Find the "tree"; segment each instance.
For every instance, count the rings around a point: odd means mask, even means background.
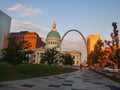
[[[69,54],[64,54],[60,53],[54,48],[50,49],[46,49],[46,51],[45,52],[41,54],[41,62],[39,62],[43,64],[47,63],[49,65],[56,65],[60,64],[67,65],[73,65],[74,63],[73,59],[75,58]]]
[[[119,53],[120,55],[119,50],[119,32],[118,34],[119,30],[117,30],[117,23],[115,22],[112,23],[113,29],[113,31],[110,35],[112,40],[110,41],[105,40],[105,43],[111,48],[111,52],[109,56],[109,59],[117,64],[119,64],[120,61],[119,56],[120,56]]]
[[[102,40],[98,40],[95,45],[94,48],[94,49],[88,56],[88,64],[95,64],[99,63],[99,60],[103,60],[102,59],[105,54],[103,50],[102,51],[102,47],[104,47],[104,44]]]
[[[87,63],[89,66],[92,65],[93,61],[92,60],[94,59],[92,59],[94,55],[94,52],[92,50],[89,55],[88,53],[87,59]]]
[[[23,63],[28,63],[29,59],[28,55],[34,52],[31,52],[33,51],[27,50],[29,46],[29,43],[26,41],[22,41],[19,43],[16,42],[14,38],[8,38],[9,43],[8,41],[8,47],[2,50],[2,56],[3,54],[2,61],[5,61],[15,66],[15,69],[17,65]]]
[[[74,57],[69,54],[65,54],[63,57],[63,64],[66,65],[73,65],[74,63],[74,59],[73,61]]]
[[[58,62],[57,55],[58,57],[59,52],[54,48],[50,49],[46,49],[46,51],[45,52],[41,54],[41,63],[47,63],[49,65],[57,64]]]
[[[119,69],[120,67],[120,49],[117,49],[116,52],[116,56],[115,54],[117,61]]]

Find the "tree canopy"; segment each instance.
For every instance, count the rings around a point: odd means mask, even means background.
[[[46,51],[45,52],[41,54],[41,63],[44,63],[42,64],[46,63],[50,65],[55,65],[59,64],[68,65],[73,65],[74,63],[73,59],[75,59],[69,54],[65,54],[61,53],[54,48],[50,49],[46,49]]]
[[[55,48],[51,48],[53,49],[46,49],[46,51],[45,52],[41,54],[41,63],[47,63],[49,65],[57,64],[57,60],[58,62],[57,57],[59,53]]]
[[[34,53],[30,50],[27,50],[29,46],[29,43],[26,41],[22,41],[18,43],[16,42],[14,38],[8,38],[8,47],[4,49],[2,49],[2,54],[3,58],[2,56],[2,61],[5,61],[11,64],[16,66],[17,65],[23,63],[28,63],[29,59],[29,54]]]

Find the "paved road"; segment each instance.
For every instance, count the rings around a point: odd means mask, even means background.
[[[36,78],[31,79],[19,80],[7,82],[0,82],[0,90],[120,90],[120,84],[111,80],[108,79],[92,71],[88,70],[84,70],[82,71],[78,71],[73,73],[58,75],[46,77]]]
[[[96,68],[95,70],[101,73],[105,74],[109,76],[115,76],[119,78],[120,78],[120,71],[119,73],[117,72],[107,72],[103,69],[105,68]]]

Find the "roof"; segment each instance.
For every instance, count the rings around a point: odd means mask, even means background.
[[[76,50],[73,50],[68,53],[72,54],[82,54],[80,52]]]
[[[50,31],[47,36],[47,38],[50,37],[60,38],[60,34],[56,31]]]

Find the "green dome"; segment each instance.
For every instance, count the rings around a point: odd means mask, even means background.
[[[60,34],[56,31],[50,31],[47,36],[47,38],[50,37],[60,38]]]

